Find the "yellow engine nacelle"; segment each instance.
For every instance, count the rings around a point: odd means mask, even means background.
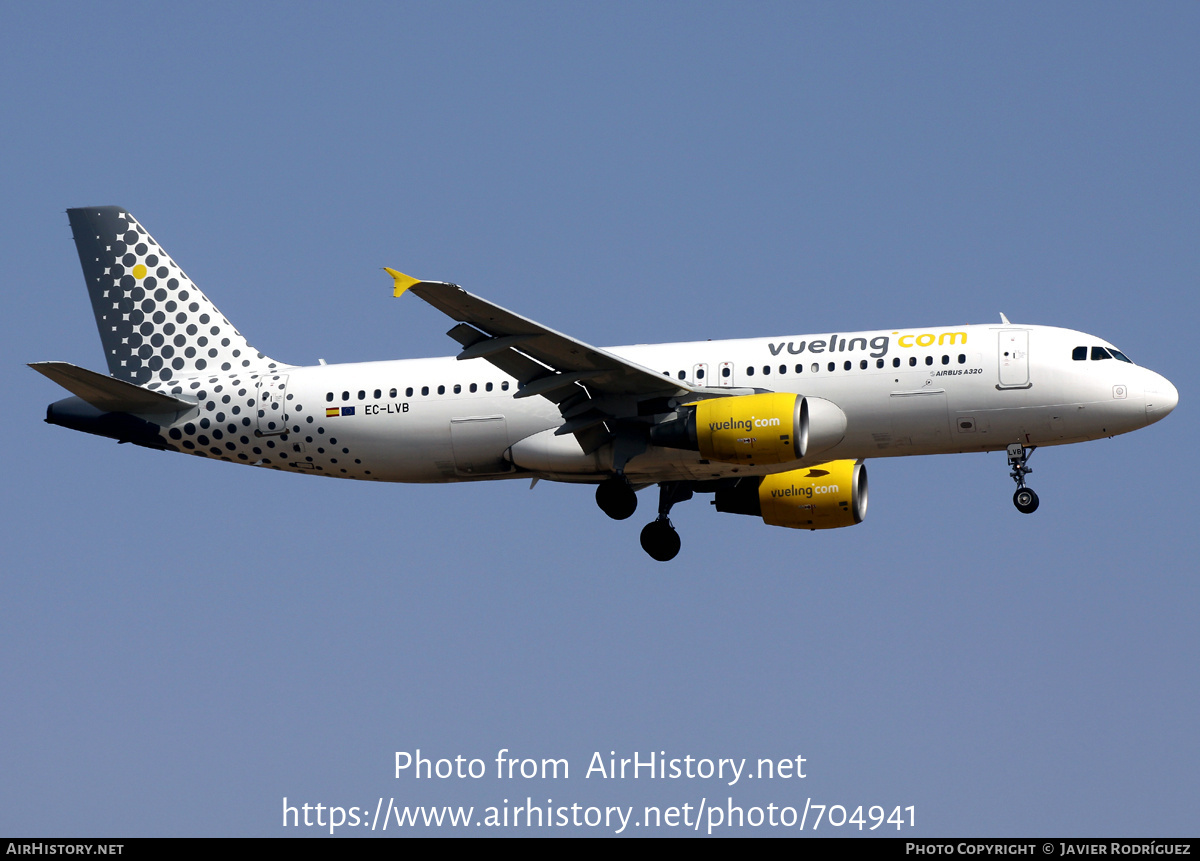
[[[807,444],[807,415],[803,397],[789,393],[768,393],[704,400],[695,404],[695,433],[700,453],[704,458],[725,463],[746,464],[782,464],[798,460],[805,455]]]
[[[743,465],[770,465],[791,463],[835,447],[845,436],[848,421],[842,410],[830,401],[788,393],[762,393],[758,394],[712,398],[681,406],[676,417],[650,427],[650,440],[655,445],[699,451],[706,460]]]
[[[718,511],[761,516],[766,524],[792,528],[815,529],[836,528],[857,524],[864,519],[867,507],[868,489],[866,469],[861,460],[838,460],[803,469],[792,470],[767,476],[761,479],[743,478],[736,486],[717,490],[715,504]]]

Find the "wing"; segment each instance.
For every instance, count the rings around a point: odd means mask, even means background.
[[[542,396],[557,404],[566,421],[556,434],[575,433],[587,452],[609,440],[621,422],[673,409],[672,402],[743,393],[733,389],[714,390],[691,386],[553,330],[474,295],[451,283],[419,281],[392,269],[384,269],[394,278],[396,297],[408,291],[460,323],[446,333],[462,345],[458,360],[482,358],[519,381],[515,398]]]

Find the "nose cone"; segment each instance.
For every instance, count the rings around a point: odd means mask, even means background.
[[[1153,372],[1145,387],[1146,409],[1147,418],[1150,423],[1159,421],[1172,411],[1178,405],[1178,392],[1174,385],[1164,377]]]

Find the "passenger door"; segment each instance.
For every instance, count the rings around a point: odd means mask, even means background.
[[[999,330],[998,346],[999,388],[1030,388],[1029,347],[1029,330],[1023,329]]]

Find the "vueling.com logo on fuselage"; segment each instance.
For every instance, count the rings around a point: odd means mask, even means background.
[[[832,335],[826,338],[772,343],[766,344],[772,356],[778,356],[786,350],[787,354],[796,355],[807,352],[816,354],[853,352],[870,350],[871,358],[881,358],[888,353],[891,340],[888,335],[878,335],[869,340],[865,337]],[[898,330],[890,334],[898,337],[896,343],[901,348],[908,348],[967,344],[967,332],[959,330],[936,333],[907,333],[902,335]]]
[[[750,430],[756,428],[781,426],[781,420],[777,418],[758,419],[752,416],[748,419],[731,419],[721,422],[709,422],[710,431],[731,430]]]

